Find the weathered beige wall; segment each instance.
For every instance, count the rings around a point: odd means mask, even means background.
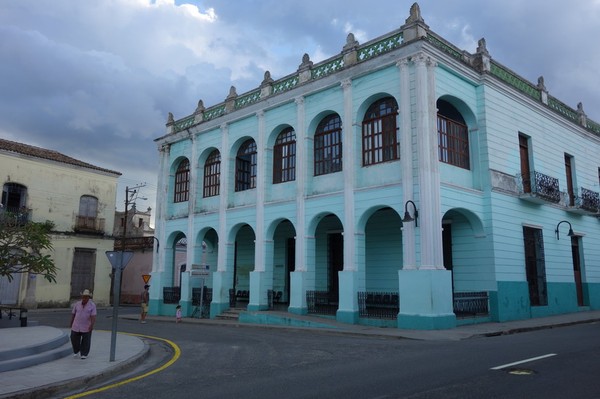
[[[22,279],[20,301],[35,306],[69,304],[72,261],[75,248],[96,249],[96,260],[94,284],[94,301],[101,305],[108,304],[110,295],[110,278],[111,266],[104,252],[113,249],[113,232],[118,174],[37,158],[29,157],[0,150],[0,187],[6,183],[17,183],[27,187],[27,208],[31,210],[31,219],[36,222],[53,221],[57,233],[52,236],[54,249],[51,253],[56,265],[59,269],[56,283],[50,283],[41,277],[28,276]],[[75,234],[73,230],[79,210],[80,197],[84,195],[89,195],[98,198],[98,219],[104,219],[104,235],[93,235]]]

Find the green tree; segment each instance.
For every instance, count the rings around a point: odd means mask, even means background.
[[[56,277],[57,269],[51,256],[42,254],[53,249],[50,234],[55,224],[48,220],[44,223],[31,222],[21,223],[14,218],[6,217],[0,217],[0,277],[7,277],[9,281],[12,281],[14,275],[18,273],[27,273],[40,275],[50,282],[56,282]]]

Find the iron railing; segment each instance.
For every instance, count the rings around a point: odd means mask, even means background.
[[[76,221],[74,229],[75,231],[86,232],[90,232],[99,233],[104,232],[105,224],[105,219],[101,218],[84,216],[78,216],[76,217]]]
[[[31,210],[24,208],[8,208],[0,206],[0,223],[8,225],[19,226],[23,225],[31,221]]]
[[[163,303],[166,304],[178,304],[181,298],[181,287],[163,287]]]
[[[455,292],[453,295],[453,307],[454,313],[458,316],[464,316],[485,315],[489,314],[489,292],[481,291],[479,292]]]
[[[399,312],[399,297],[398,292],[358,292],[358,297],[359,317],[385,319],[396,319]]]
[[[600,194],[591,190],[582,187],[578,190],[579,192],[574,201],[575,206],[589,212],[593,213],[597,213],[600,209]]]
[[[268,290],[267,293],[268,302],[268,306],[269,310],[273,310],[275,304],[280,302],[283,296],[283,292],[281,291]]]
[[[192,288],[192,304],[195,308],[193,312],[192,317],[203,318],[210,318],[210,307],[212,300],[212,289],[205,286],[202,288]]]
[[[559,180],[555,178],[536,171],[533,171],[528,174],[520,174],[520,192],[524,194],[532,194],[546,201],[554,203],[560,203],[561,194],[559,188]]]
[[[338,299],[337,294],[331,293],[327,291],[320,291],[306,290],[306,296],[308,311],[309,314],[331,315],[335,315],[338,307]]]

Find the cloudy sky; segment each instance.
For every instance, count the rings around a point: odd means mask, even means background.
[[[406,21],[412,1],[396,0],[194,0],[0,0],[0,137],[55,150],[95,165],[121,172],[117,209],[123,210],[125,187],[146,183],[140,194],[149,200],[138,200],[138,208],[154,207],[158,153],[153,139],[164,135],[168,111],[177,119],[193,113],[199,99],[208,107],[224,100],[233,84],[241,94],[259,86],[267,69],[275,80],[296,71],[305,52],[315,62],[340,53],[349,31],[362,43],[400,27]],[[491,57],[533,82],[542,74],[549,93],[573,108],[581,101],[588,117],[600,123],[600,0],[423,0],[419,3],[424,20],[431,29],[462,49],[474,53],[478,39],[485,37]]]

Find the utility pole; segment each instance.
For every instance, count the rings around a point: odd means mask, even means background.
[[[137,198],[137,189],[145,186],[145,183],[131,188],[126,187],[124,221],[120,253],[118,255],[114,252],[107,254],[114,270],[113,277],[113,315],[111,337],[110,360],[111,362],[115,360],[116,338],[118,315],[118,308],[120,304],[121,278],[122,271],[131,258],[133,254],[130,250],[126,254],[126,236],[128,220],[128,210],[129,204]]]

